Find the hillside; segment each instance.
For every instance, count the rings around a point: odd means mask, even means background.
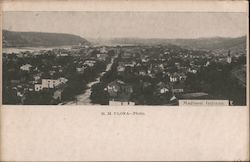
[[[87,40],[78,36],[70,34],[54,33],[31,32],[15,32],[11,31],[3,30],[3,47],[38,47],[42,46],[44,47],[55,46],[74,45],[78,45],[79,43],[86,44],[90,44]]]
[[[233,48],[246,49],[246,36],[241,36],[243,37],[231,38],[223,38],[219,37],[207,38],[187,39],[153,39],[133,38],[116,38],[106,41],[106,43],[113,44],[125,44],[144,45],[154,45],[159,44],[164,45],[171,44],[181,46],[187,48],[204,49],[208,50],[223,49],[229,49]]]
[[[209,38],[191,39],[180,39],[175,41],[174,43],[177,45],[179,45],[192,48],[202,49],[213,50],[217,49],[221,49],[238,48],[246,48],[246,36],[241,36],[243,37],[231,38],[223,38],[219,37]]]

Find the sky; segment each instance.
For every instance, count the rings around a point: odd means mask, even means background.
[[[142,38],[164,38],[168,39],[175,38],[188,38],[221,37],[236,37],[246,35],[247,29],[247,13],[223,13],[201,12],[79,12],[61,12],[63,11],[55,12],[48,11],[50,12],[3,12],[3,28],[7,30],[16,31],[26,31],[47,32],[66,33],[78,35],[85,38],[117,38],[121,37]]]

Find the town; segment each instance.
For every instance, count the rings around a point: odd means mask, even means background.
[[[137,45],[93,46],[83,45],[79,44],[70,48],[55,48],[50,50],[28,51],[24,51],[16,53],[3,53],[3,104],[16,105],[16,104],[27,105],[62,105],[66,104],[99,105],[171,105],[178,105],[179,99],[219,99],[228,100],[231,105],[246,105],[246,51],[216,50],[189,49],[173,45]]]

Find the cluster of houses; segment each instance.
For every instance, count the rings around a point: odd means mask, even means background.
[[[16,96],[20,98],[22,103],[25,98],[26,94],[31,93],[39,93],[45,90],[53,91],[52,97],[56,100],[61,101],[62,97],[62,93],[67,86],[68,82],[67,76],[63,75],[67,69],[68,65],[67,66],[59,62],[53,65],[49,64],[51,63],[50,56],[54,56],[52,58],[57,60],[64,59],[73,59],[74,66],[77,73],[83,74],[86,69],[94,67],[100,60],[104,62],[109,59],[108,50],[104,47],[96,47],[95,50],[97,51],[93,56],[94,49],[89,47],[85,48],[81,48],[78,46],[73,48],[65,49],[57,49],[34,51],[32,52],[28,51],[16,53],[8,54],[5,53],[3,59],[5,63],[14,63],[15,66],[6,68],[7,73],[5,73],[6,77],[4,78],[10,78],[9,83],[10,87],[16,94]],[[21,74],[19,78],[7,77],[11,71]],[[35,62],[39,62],[42,63],[38,66]],[[78,56],[79,52],[86,52],[79,55]],[[28,60],[24,62],[23,60]],[[27,61],[29,60],[34,60],[32,61]]]
[[[31,52],[27,51],[14,54],[3,54],[3,62],[12,62],[16,63],[20,60],[25,60],[26,56],[28,58],[38,59],[44,55],[53,55],[57,58],[62,58],[67,59],[69,56],[73,58],[74,67],[76,67],[75,71],[80,74],[84,73],[86,69],[94,67],[99,61],[109,63],[111,55],[107,52],[112,50],[115,51],[115,57],[117,61],[116,71],[117,75],[125,78],[129,75],[139,79],[144,78],[150,78],[158,81],[155,83],[148,81],[144,81],[138,85],[144,89],[154,86],[154,95],[159,96],[164,96],[165,94],[169,94],[169,101],[175,101],[178,97],[179,94],[186,94],[185,83],[188,73],[196,74],[200,68],[208,66],[213,62],[223,62],[230,64],[234,61],[235,53],[233,58],[230,50],[224,55],[219,55],[220,51],[215,51],[215,53],[207,52],[200,54],[199,51],[191,50],[186,50],[179,48],[172,48],[157,46],[139,46],[109,47],[108,51],[106,47],[81,47],[77,46],[69,49],[61,49],[43,50]],[[60,64],[53,65],[45,73],[46,65],[43,65],[41,70],[34,63],[27,62],[18,66],[18,70],[29,75],[29,80],[21,78],[17,79],[10,79],[11,88],[16,91],[17,96],[23,98],[27,92],[33,92],[38,93],[46,89],[53,90],[53,98],[60,101],[62,97],[62,93],[68,82],[68,76],[64,76],[65,69],[64,65]],[[134,88],[132,84],[119,79],[116,79],[109,83],[105,89],[109,95],[109,105],[134,105],[135,103],[132,95],[134,92]],[[8,68],[8,72],[16,72],[15,67]],[[45,78],[43,73],[49,74]],[[43,61],[43,59],[38,61]]]
[[[38,93],[44,90],[53,90],[53,96],[52,96],[55,100],[59,100],[60,101],[62,97],[62,94],[63,90],[67,84],[68,80],[68,79],[64,77],[60,77],[56,78],[52,76],[55,74],[52,69],[51,71],[50,69],[49,73],[51,77],[48,77],[42,78],[42,72],[39,72],[35,73],[37,70],[37,68],[35,68],[31,65],[29,64],[25,64],[21,66],[20,65],[20,70],[25,72],[30,75],[30,80],[23,80],[21,77],[20,80],[10,80],[11,85],[13,90],[16,90],[17,97],[20,97],[22,102],[22,98],[25,98],[25,94],[29,92],[34,92]]]
[[[160,81],[159,81],[153,85],[154,89],[154,95],[159,97],[169,95],[168,101],[171,102],[177,101],[178,98],[189,92],[185,88],[185,82],[187,78],[188,73],[196,74],[201,67],[205,67],[209,66],[211,61],[214,61],[210,54],[206,53],[202,55],[198,55],[189,50],[190,51],[177,51],[179,50],[165,48],[159,53],[155,53],[147,49],[148,47],[140,47],[140,50],[136,47],[123,47],[123,50],[120,54],[117,65],[116,70],[118,76],[123,76],[124,79],[130,75],[137,76],[138,80],[144,77],[155,79],[160,77]],[[106,89],[109,95],[109,105],[131,105],[135,104],[134,100],[131,96],[134,87],[129,83],[122,80],[115,80],[107,85]],[[142,81],[144,82],[136,86],[142,86],[143,88],[152,87],[152,82],[146,81]],[[232,58],[229,51],[227,58],[226,56],[225,62],[230,64],[232,62]]]
[[[131,105],[135,105],[135,103],[131,101],[131,96],[133,92],[133,87],[129,84],[128,84],[123,81],[116,79],[118,80],[113,81],[110,83],[109,83],[105,89],[108,92],[109,96],[109,105],[114,105],[112,106],[121,105],[126,106]]]

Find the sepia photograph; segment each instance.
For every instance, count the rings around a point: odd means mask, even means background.
[[[2,59],[3,79],[2,86],[3,105],[101,105],[122,106],[145,105],[163,105],[167,106],[190,105],[225,106],[245,106],[247,102],[247,82],[246,78],[247,72],[247,13],[241,12],[136,12],[106,12],[96,11],[90,12],[76,11],[4,11],[2,20],[3,24],[2,38],[3,52]]]
[[[0,63],[0,106],[0,161],[147,161],[249,161],[249,23],[249,2],[245,0],[208,0],[204,1],[192,0],[38,0],[0,0],[0,28],[1,32]]]

